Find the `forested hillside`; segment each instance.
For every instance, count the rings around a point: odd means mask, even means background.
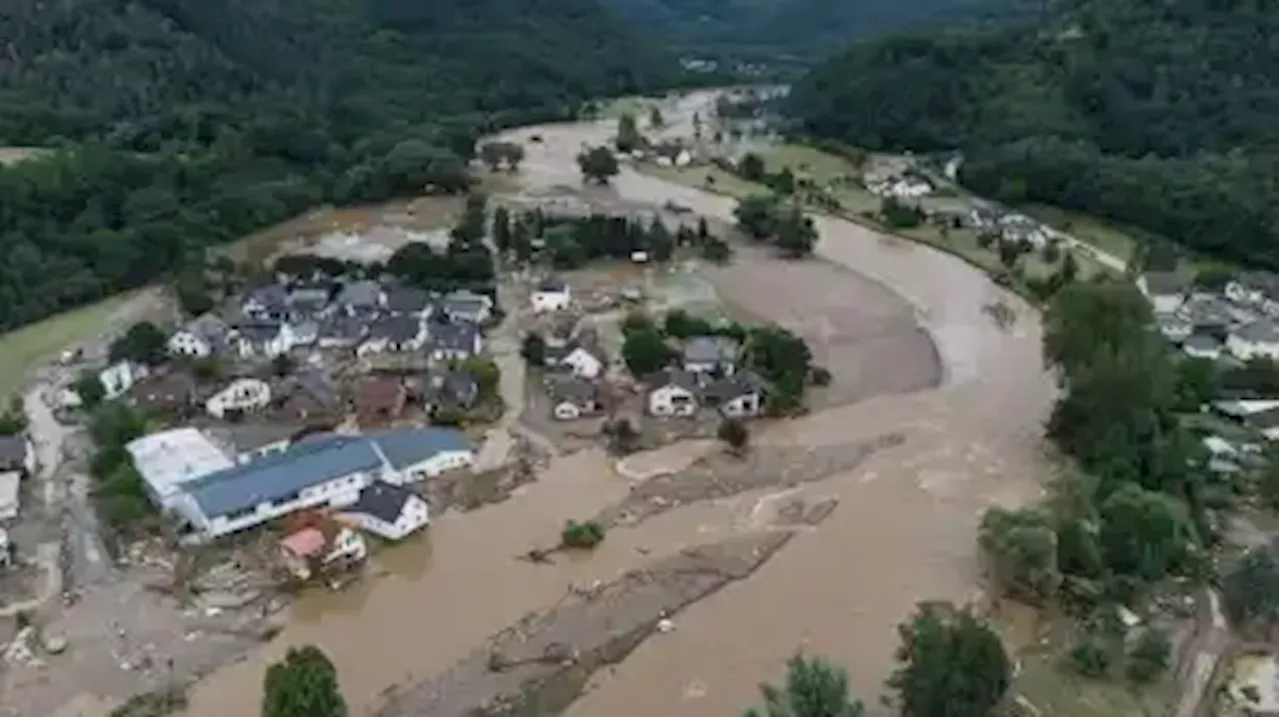
[[[875,149],[928,151],[964,149],[963,182],[977,191],[1011,201],[1043,201],[1098,214],[1166,236],[1195,249],[1274,266],[1276,261],[1277,21],[1274,4],[1250,0],[1074,0],[1058,5],[1044,22],[976,32],[903,34],[857,45],[817,68],[792,90],[792,108],[807,132]]]
[[[477,133],[494,126],[558,118],[573,114],[585,98],[669,87],[682,81],[672,55],[630,34],[593,0],[16,0],[0,5],[0,145],[58,146],[66,152],[0,170],[0,316],[0,330],[147,281],[195,259],[203,248],[288,216],[318,202],[375,200],[432,183],[447,191],[465,186],[462,168]]]
[[[849,42],[921,25],[943,26],[951,23],[1025,16],[1039,11],[1041,0],[918,0],[914,2],[897,2],[893,0],[866,0],[839,2],[831,0],[603,0],[610,8],[642,30],[659,35],[688,53],[698,55],[722,55],[755,60],[772,61],[782,57],[814,59]]]

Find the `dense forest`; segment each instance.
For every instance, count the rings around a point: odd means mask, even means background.
[[[631,23],[696,56],[760,61],[773,65],[784,59],[809,60],[851,41],[922,25],[939,25],[1036,14],[1043,3],[1038,0],[919,0],[909,3],[880,0],[841,3],[830,0],[603,0],[606,6]]]
[[[147,282],[199,259],[205,247],[282,219],[318,203],[371,201],[430,185],[444,192],[466,189],[465,165],[478,134],[493,127],[570,117],[586,98],[672,87],[684,81],[673,56],[638,39],[591,0],[140,0],[18,0],[0,7],[0,35],[7,43],[0,65],[0,145],[61,148],[43,157],[0,169],[0,252],[8,259],[0,268],[0,329],[10,328],[65,308]]]
[[[812,71],[792,92],[792,108],[806,132],[879,150],[964,151],[961,181],[975,190],[1011,202],[1047,202],[1100,215],[1162,235],[1194,249],[1274,267],[1276,261],[1277,23],[1274,4],[1253,0],[1067,0],[1040,21],[978,31],[901,34],[853,46]]]

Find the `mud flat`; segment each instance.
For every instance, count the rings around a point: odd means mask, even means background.
[[[677,628],[671,618],[681,609],[755,572],[796,534],[790,531],[755,535],[689,548],[623,575],[615,580],[572,591],[555,608],[529,616],[492,637],[488,643],[446,672],[394,694],[383,708],[375,712],[378,717],[421,717],[425,715],[516,716],[540,717],[560,714],[574,702],[595,671],[621,661],[649,636]],[[833,512],[836,501],[829,499],[791,511],[788,524],[816,525]]]

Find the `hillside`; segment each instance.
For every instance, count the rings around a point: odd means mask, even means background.
[[[67,147],[63,155],[0,169],[0,252],[10,259],[0,270],[0,330],[141,283],[188,264],[205,247],[289,216],[321,201],[369,201],[420,188],[426,180],[455,190],[475,136],[487,127],[567,117],[587,98],[669,87],[682,81],[674,57],[632,35],[592,0],[140,0],[16,0],[0,6],[0,36],[9,40],[0,63],[0,145]]]
[[[770,61],[783,57],[811,59],[849,42],[922,25],[936,25],[1024,15],[1036,12],[1040,4],[1034,0],[922,0],[912,3],[873,0],[862,2],[833,2],[829,0],[603,0],[607,6],[636,27],[663,38],[692,55],[716,55]]]
[[[1274,266],[1276,259],[1276,18],[1273,7],[1258,2],[1202,0],[1077,0],[1059,5],[1043,23],[977,31],[903,34],[857,45],[821,64],[793,89],[792,108],[807,132],[881,150],[965,150],[962,181],[977,191],[1015,202],[1026,200],[1054,203],[1132,224],[1199,250]]]

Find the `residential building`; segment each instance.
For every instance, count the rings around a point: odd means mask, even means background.
[[[652,375],[647,382],[648,390],[646,402],[648,412],[655,416],[693,416],[699,408],[698,394],[699,390],[699,375],[683,369],[669,368]]]
[[[733,373],[736,364],[737,344],[730,339],[716,336],[695,336],[687,341],[682,352],[682,365],[686,371],[706,375],[716,373],[728,375]]]
[[[176,356],[205,357],[218,353],[225,347],[230,330],[226,322],[212,313],[205,313],[189,322],[170,336],[167,342],[168,351]]]
[[[1275,272],[1246,272],[1232,281],[1228,282],[1224,289],[1224,294],[1230,299],[1237,302],[1262,306],[1270,302],[1274,304],[1280,297],[1280,279]]]
[[[738,418],[759,416],[764,411],[767,383],[753,371],[746,369],[712,381],[703,390],[703,401],[705,405],[714,407],[727,417]]]
[[[335,298],[334,303],[338,308],[338,312],[353,317],[369,317],[380,311],[384,303],[385,297],[382,287],[378,282],[370,280],[358,280],[345,283]]]
[[[570,347],[558,361],[558,365],[571,371],[573,375],[584,379],[593,380],[599,378],[607,365],[598,348],[579,343]]]
[[[232,340],[240,358],[271,358],[288,353],[295,345],[293,334],[289,324],[278,320],[258,320],[237,324],[232,331]]]
[[[24,434],[13,434],[15,435],[0,436],[0,471],[15,471],[26,476],[34,475],[36,468],[36,453],[30,438]]]
[[[196,403],[197,386],[194,377],[185,371],[177,369],[171,369],[154,374],[134,384],[121,398],[130,405],[142,409],[150,413],[171,416],[182,416],[187,414]]]
[[[15,470],[0,471],[0,521],[12,520],[18,517],[21,511],[21,492],[22,474]]]
[[[396,484],[401,484],[423,480],[450,471],[468,467],[474,463],[475,455],[462,433],[453,430],[436,428],[395,428],[375,432],[368,435],[377,447],[388,467],[386,481]]]
[[[368,325],[368,319],[358,316],[354,316],[344,312],[335,312],[319,322],[317,333],[317,345],[323,349],[347,349],[357,345],[363,341]]]
[[[545,282],[538,285],[532,293],[530,299],[532,309],[537,313],[566,310],[569,306],[571,301],[571,291],[568,285],[560,282]]]
[[[287,291],[286,304],[287,314],[290,320],[294,322],[319,319],[330,312],[330,303],[335,287],[331,281],[320,281],[297,283]]]
[[[382,481],[374,481],[361,490],[356,501],[339,509],[339,517],[357,525],[362,529],[388,540],[400,540],[426,526],[429,521],[429,508],[425,500],[407,489]]]
[[[479,386],[474,376],[465,371],[451,371],[442,376],[433,377],[428,400],[435,410],[444,409],[465,411],[474,407],[479,399]]]
[[[1156,315],[1156,323],[1161,333],[1171,342],[1180,343],[1186,340],[1192,333],[1194,328],[1191,321],[1179,314],[1171,314],[1169,315]]]
[[[353,401],[360,425],[364,426],[382,424],[397,418],[403,413],[408,397],[408,390],[400,380],[389,376],[365,376],[356,385],[353,391]]]
[[[426,351],[430,359],[437,362],[462,361],[479,354],[482,349],[482,339],[478,324],[461,320],[453,320],[445,322],[431,320],[427,329]]]
[[[1203,359],[1216,360],[1222,356],[1223,343],[1213,336],[1202,333],[1193,333],[1183,342],[1182,350],[1190,357]]]
[[[479,325],[485,323],[492,316],[493,306],[493,300],[488,296],[468,291],[457,291],[448,294],[441,298],[436,308],[444,316],[452,320]]]
[[[298,579],[307,580],[318,571],[330,566],[352,564],[362,562],[367,558],[368,552],[364,539],[351,528],[335,524],[333,527],[307,526],[282,538],[279,545],[281,558],[285,568]]]
[[[271,388],[267,382],[254,377],[241,377],[232,380],[229,384],[208,398],[205,404],[206,410],[209,414],[221,419],[230,416],[240,416],[267,408],[271,401]]]
[[[1242,361],[1247,361],[1256,357],[1266,357],[1280,361],[1280,328],[1274,319],[1266,318],[1236,328],[1228,333],[1226,343],[1227,348],[1233,356]]]
[[[389,313],[395,315],[406,315],[421,318],[425,318],[431,314],[433,306],[433,297],[430,292],[416,287],[401,285],[394,285],[384,288],[385,302],[385,310]]]
[[[420,350],[427,338],[427,328],[424,323],[415,317],[404,315],[392,315],[379,318],[370,326],[368,336],[357,348],[357,354],[363,356],[386,352],[407,352]]]
[[[127,361],[121,361],[111,365],[99,372],[98,377],[104,391],[104,399],[113,400],[120,397],[136,383],[150,374],[150,370],[146,365]]]
[[[165,510],[174,510],[185,485],[206,475],[232,467],[235,461],[205,434],[194,428],[184,427],[146,435],[125,445],[153,503]]]
[[[304,426],[290,423],[237,423],[207,429],[205,433],[219,443],[226,454],[238,465],[260,458],[282,452],[291,446],[293,442],[302,436],[306,430]]]
[[[245,293],[241,305],[241,310],[246,318],[261,320],[280,321],[286,317],[288,293],[282,285],[274,282],[254,287]]]
[[[1138,279],[1137,284],[1139,289],[1152,305],[1155,313],[1160,314],[1171,314],[1177,311],[1185,301],[1190,284],[1189,279],[1178,272],[1147,272]]]
[[[338,418],[345,408],[337,387],[329,375],[320,368],[308,366],[296,371],[282,383],[278,391],[274,392],[278,394],[277,416],[285,420],[314,425]]]
[[[548,394],[552,402],[552,416],[559,420],[574,420],[598,413],[603,409],[599,385],[583,379],[575,377],[561,377],[552,379],[548,387]]]

